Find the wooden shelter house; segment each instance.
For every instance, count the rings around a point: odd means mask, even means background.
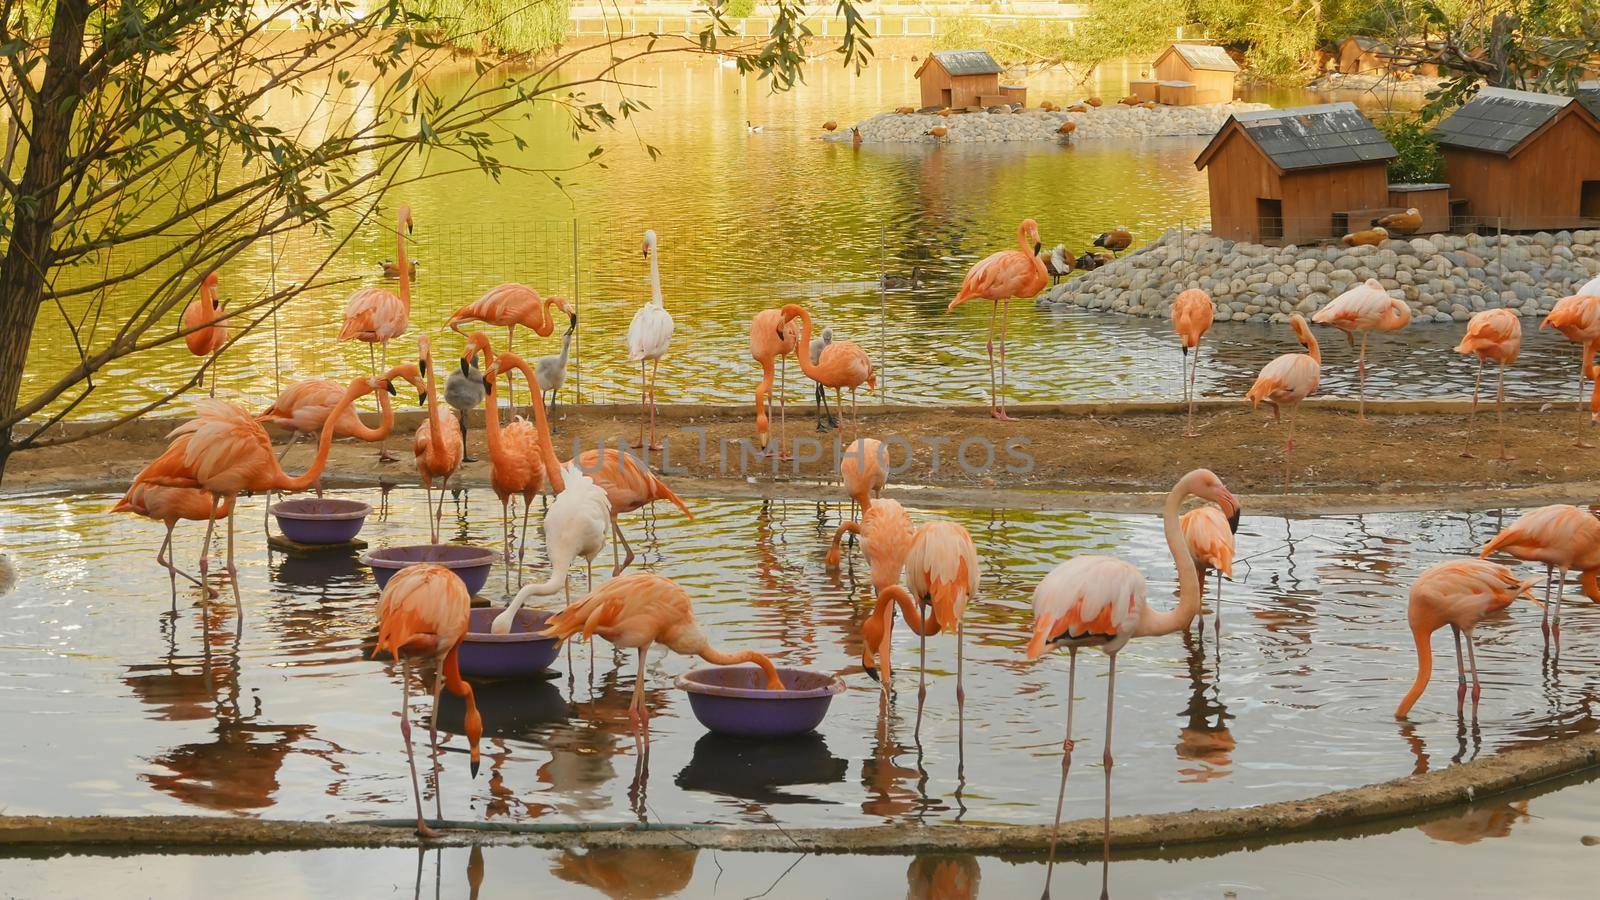
[[[999,83],[1002,68],[987,51],[980,50],[935,51],[928,55],[916,72],[920,85],[922,107],[932,107],[962,109],[968,107],[998,105],[1005,102]]]
[[[1228,118],[1195,161],[1196,167],[1207,171],[1213,235],[1233,240],[1303,242],[1340,236],[1351,220],[1350,212],[1389,207],[1387,165],[1398,153],[1353,103],[1341,102],[1296,108],[1239,113]]]
[[[1176,43],[1169,46],[1154,62],[1156,81],[1164,83],[1186,83],[1194,85],[1193,91],[1181,93],[1193,104],[1210,104],[1231,102],[1234,96],[1234,82],[1240,68],[1221,46],[1201,44]]]
[[[1483,225],[1511,230],[1552,230],[1600,225],[1600,118],[1578,98],[1508,89],[1484,87],[1471,100],[1437,125],[1432,132],[1440,147],[1457,212],[1481,221]]]
[[[1336,70],[1342,74],[1375,74],[1387,72],[1391,69],[1393,61],[1393,51],[1390,45],[1375,38],[1363,36],[1349,36],[1342,40],[1338,46]]]

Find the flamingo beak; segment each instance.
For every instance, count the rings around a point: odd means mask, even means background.
[[[470,761],[470,768],[471,776],[475,779],[478,775],[480,768],[480,760],[475,758]]]
[[[465,376],[469,374],[469,362],[467,357],[462,357],[459,362],[461,374]]]
[[[428,362],[426,358],[424,358],[419,361],[419,372],[422,377],[426,377],[428,373]]]
[[[877,666],[863,666],[864,672],[875,681],[881,681],[878,671]]]
[[[577,328],[578,320],[578,316],[576,312],[571,312],[569,315],[569,330]]]
[[[384,384],[387,391],[391,396],[396,396],[397,392],[392,382],[393,381],[386,380]]]
[[[1235,497],[1230,493],[1227,498],[1231,504],[1232,509],[1227,518],[1231,533],[1237,534],[1239,526],[1241,514],[1241,506]]]

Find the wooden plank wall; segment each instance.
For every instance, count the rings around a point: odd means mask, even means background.
[[[1266,158],[1250,141],[1235,133],[1224,137],[1222,144],[1211,158],[1207,167],[1213,234],[1230,240],[1260,241],[1260,224],[1257,217],[1257,198],[1281,199],[1279,178],[1274,168]]]
[[[1283,209],[1285,220],[1284,241],[1295,242],[1333,237],[1332,213],[1336,211],[1383,207],[1388,205],[1388,189],[1387,166],[1383,161],[1342,166],[1287,173],[1282,178]]]
[[[1467,214],[1513,230],[1551,230],[1579,226],[1582,183],[1586,180],[1600,180],[1600,133],[1590,126],[1570,107],[1552,126],[1534,137],[1515,158],[1451,147],[1441,148],[1445,159],[1447,180],[1451,185],[1451,197],[1469,201]]]

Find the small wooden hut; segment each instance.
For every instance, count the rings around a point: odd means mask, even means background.
[[[1348,36],[1338,46],[1337,71],[1342,74],[1379,74],[1389,71],[1392,65],[1393,51],[1389,44],[1374,38],[1363,36]]]
[[[1001,67],[987,51],[978,50],[936,51],[928,55],[915,73],[920,83],[922,107],[963,108],[973,106],[993,106],[1005,102],[1000,87]]]
[[[1381,133],[1352,103],[1342,102],[1296,108],[1242,113],[1230,116],[1195,161],[1196,168],[1207,170],[1213,235],[1234,240],[1304,242],[1341,236],[1353,218],[1351,212],[1389,207],[1387,163],[1398,155]]]
[[[1431,131],[1440,146],[1453,201],[1464,205],[1463,213],[1488,225],[1511,230],[1552,230],[1600,225],[1600,118],[1578,98],[1499,88],[1482,87],[1473,99],[1442,121]]]
[[[1169,46],[1154,62],[1155,78],[1158,82],[1179,82],[1193,84],[1192,104],[1226,103],[1233,99],[1235,78],[1239,70],[1237,64],[1221,46],[1201,44],[1176,43]]]

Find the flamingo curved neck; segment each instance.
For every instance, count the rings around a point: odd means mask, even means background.
[[[1035,256],[1032,248],[1027,241],[1027,232],[1025,227],[1019,227],[1017,234],[1017,241],[1019,249],[1025,254],[1029,256]]]
[[[291,493],[306,490],[315,484],[322,474],[328,461],[335,432],[340,418],[365,391],[357,385],[352,385],[341,398],[330,413],[321,430],[317,451],[312,463],[305,472],[298,476],[288,476],[279,466],[273,489]],[[392,417],[388,420],[392,426]],[[278,465],[274,457],[274,466]]]
[[[1152,636],[1174,633],[1187,627],[1200,609],[1200,587],[1196,566],[1183,535],[1179,519],[1179,510],[1184,499],[1192,493],[1187,475],[1168,493],[1163,510],[1163,531],[1177,570],[1179,585],[1179,598],[1176,607],[1167,611],[1154,611],[1147,607],[1137,630],[1137,635]]]
[[[565,491],[565,483],[560,464],[556,457],[543,398],[544,387],[523,358],[509,351],[499,354],[500,369],[515,368],[521,372],[533,390],[532,407],[535,415],[536,439],[552,489],[557,496]]]
[[[664,305],[664,300],[661,292],[659,270],[659,254],[652,249],[650,256],[650,276],[652,295],[651,302],[658,306]]]
[[[800,353],[797,348],[795,355],[803,373],[814,381],[823,382],[822,371],[819,363],[812,363],[810,352]],[[796,347],[810,347],[813,337],[813,325],[809,310],[800,306],[796,306],[797,311],[796,316],[802,321],[802,333],[800,342]],[[783,326],[787,328],[787,322],[783,322]]]
[[[368,428],[358,415],[353,416],[353,423],[348,425],[346,429],[350,435],[364,442],[373,442],[386,439],[392,432],[394,424],[394,416],[388,391],[380,389],[378,393],[380,406],[380,425],[376,428]]]

